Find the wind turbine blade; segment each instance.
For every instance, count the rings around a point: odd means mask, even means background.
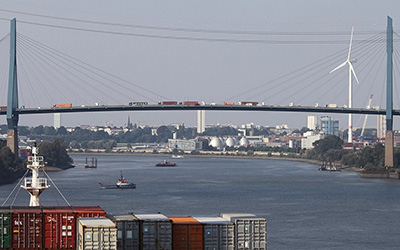
[[[360,84],[360,83],[357,77],[353,67],[351,63],[349,61],[349,66],[351,70],[351,71],[355,78],[358,84]]]
[[[354,26],[352,26],[351,35],[349,48],[347,61],[348,60],[350,60],[351,50],[352,46],[352,42],[353,36]]]
[[[344,62],[329,72],[329,74],[344,66],[349,62],[347,61]]]

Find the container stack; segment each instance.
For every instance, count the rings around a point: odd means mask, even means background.
[[[13,207],[11,210],[12,239],[12,249],[43,249],[43,235],[44,235],[42,222],[43,222],[42,212],[40,208],[34,207]]]
[[[117,225],[117,240],[118,240],[117,244],[118,250],[131,249],[140,249],[140,225],[139,221],[136,217],[131,214],[126,215],[116,215],[111,217],[112,221]]]
[[[96,217],[98,218],[78,218],[78,238],[77,236],[78,243],[78,250],[93,250],[97,249],[110,250],[117,250],[117,230],[116,226],[110,219],[106,218]]]
[[[42,210],[43,215],[44,229],[44,247],[47,249],[72,249],[75,247],[76,231],[75,232],[76,217],[72,208],[70,207],[44,207]]]
[[[235,248],[234,242],[235,228],[234,224],[229,220],[219,217],[193,217],[203,225],[203,239],[204,249],[232,250],[236,249]]]
[[[161,249],[166,250],[172,250],[172,223],[170,219],[164,215],[160,214],[134,214],[135,217],[139,219],[140,223],[140,249],[143,250]]]
[[[172,229],[173,239],[172,241],[174,250],[183,250],[187,249],[196,250],[203,250],[203,227],[201,223],[195,219],[191,217],[169,217],[172,221]]]
[[[11,212],[9,208],[1,208],[0,211],[0,248],[3,249],[7,249],[11,247]]]
[[[267,250],[267,222],[265,218],[261,218],[257,217],[253,214],[243,213],[221,213],[220,215],[221,217],[229,220],[235,224],[235,249],[240,250],[244,249],[263,250]]]

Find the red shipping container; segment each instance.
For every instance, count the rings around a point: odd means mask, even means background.
[[[42,211],[43,211],[44,228],[44,245],[46,249],[75,249],[76,229],[76,217],[72,208],[70,207],[44,207]]]
[[[36,207],[17,207],[11,209],[12,225],[12,249],[43,249],[43,229],[42,212],[40,208]]]
[[[191,217],[167,217],[172,220],[172,233],[173,237],[172,242],[174,250],[203,250],[203,226],[200,222],[196,220]]]
[[[106,213],[101,207],[97,206],[73,206],[72,208],[76,216],[76,218],[97,217],[106,217]]]
[[[177,105],[177,101],[164,101],[163,100],[162,105]]]
[[[183,104],[186,105],[196,105],[194,106],[199,105],[198,101],[184,101]]]

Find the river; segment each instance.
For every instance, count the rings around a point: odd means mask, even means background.
[[[161,213],[168,216],[216,216],[222,212],[226,213],[239,212],[253,213],[268,220],[268,250],[303,249],[312,250],[333,249],[370,250],[383,249],[400,249],[400,238],[397,231],[400,227],[400,206],[399,197],[400,181],[385,179],[361,179],[358,173],[345,171],[339,172],[318,171],[318,166],[306,163],[274,160],[214,158],[194,158],[172,159],[177,163],[177,167],[163,168],[155,168],[155,163],[164,159],[159,156],[144,156],[96,155],[98,162],[98,169],[86,169],[82,166],[87,156],[90,161],[92,155],[71,155],[75,162],[81,164],[72,169],[56,172],[48,172],[51,178],[71,205],[99,205],[110,214],[141,213]],[[124,190],[103,190],[98,183],[113,184],[120,175],[120,170],[128,181],[136,183],[138,189]],[[57,205],[64,206],[66,204],[51,182],[52,187],[41,195],[41,201],[44,206]],[[14,205],[29,205],[29,197],[23,189],[17,196],[12,195],[6,205],[10,205],[15,198]],[[17,183],[0,186],[0,196],[3,202]]]

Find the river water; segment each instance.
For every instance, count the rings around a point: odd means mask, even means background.
[[[155,163],[164,159],[158,156],[129,156],[111,155],[97,156],[98,162],[98,169],[86,169],[81,165],[69,170],[49,173],[51,178],[71,205],[99,205],[110,214],[141,213],[161,213],[167,216],[217,216],[222,212],[226,213],[239,212],[253,213],[268,220],[268,250],[301,249],[314,250],[329,249],[350,249],[355,250],[400,249],[399,229],[400,225],[400,198],[398,192],[400,188],[400,181],[381,179],[361,179],[358,173],[345,171],[339,172],[326,172],[318,171],[318,166],[306,163],[285,161],[250,159],[204,158],[194,158],[172,159],[177,163],[177,167],[163,168],[155,168]],[[103,190],[98,183],[113,184],[120,175],[121,170],[125,178],[137,184],[137,189],[125,190]],[[51,182],[52,188],[42,193],[41,200],[43,206],[57,205],[64,206],[66,204]],[[12,195],[6,205],[29,205],[29,197],[23,189],[16,195]],[[0,197],[4,201],[17,183],[0,186]],[[71,155],[76,163],[84,164],[86,156],[90,160],[92,155]]]

